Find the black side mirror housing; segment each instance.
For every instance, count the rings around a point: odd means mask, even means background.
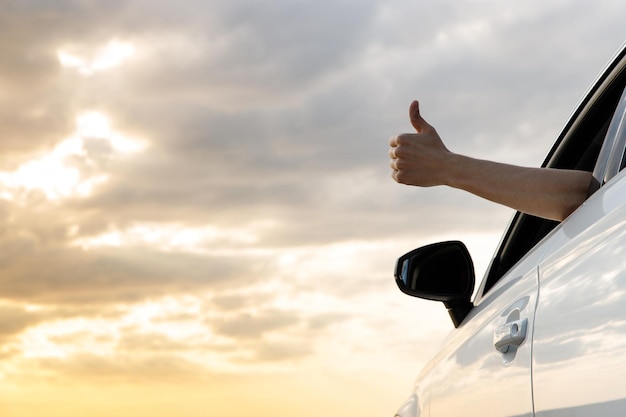
[[[473,307],[471,299],[475,283],[475,276],[473,263],[470,255],[465,245],[459,241],[449,241],[429,245],[411,251],[399,258],[396,264],[394,276],[399,289],[406,294],[424,299],[439,301],[444,303],[455,326],[458,327]]]

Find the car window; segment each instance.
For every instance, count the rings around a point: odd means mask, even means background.
[[[602,185],[604,172],[609,161],[608,154],[606,160],[599,156],[608,131],[626,85],[626,49],[624,49],[608,68],[583,100],[563,130],[542,166],[552,168],[585,170],[591,172],[602,171],[595,186],[590,193]],[[485,293],[513,266],[531,249],[559,223],[518,212],[514,216],[494,257],[486,275],[479,296]],[[602,165],[598,169],[597,164]]]

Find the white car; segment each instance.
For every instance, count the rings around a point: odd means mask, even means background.
[[[626,169],[626,47],[623,47],[592,87],[566,125],[544,163],[545,167],[593,171],[594,180],[587,201],[560,224],[517,212],[514,216],[473,299],[475,277],[470,254],[461,242],[442,242],[411,251],[397,261],[395,273],[396,283],[403,292],[421,298],[442,301],[449,312],[455,327],[438,353],[423,370],[416,383],[414,393],[395,415],[402,417],[503,417],[507,416],[568,417],[626,417]]]

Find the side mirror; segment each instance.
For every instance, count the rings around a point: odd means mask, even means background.
[[[455,327],[459,326],[473,306],[470,300],[474,289],[475,277],[473,263],[466,247],[461,241],[451,241],[433,244],[411,251],[398,259],[394,274],[396,283],[401,291],[409,295],[425,299],[443,302],[448,310]]]

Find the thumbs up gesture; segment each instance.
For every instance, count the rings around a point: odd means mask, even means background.
[[[410,122],[417,133],[407,133],[394,136],[389,140],[390,148],[389,155],[391,159],[392,177],[397,183],[427,187],[448,184],[448,177],[450,170],[453,166],[451,160],[452,154],[445,146],[434,127],[427,123],[421,115],[418,101],[412,101],[409,111]]]
[[[398,183],[426,187],[438,185],[445,185],[464,190],[478,196],[528,214],[554,220],[563,220],[586,200],[588,195],[589,185],[592,176],[590,172],[560,169],[529,168],[473,158],[450,152],[443,143],[436,130],[421,117],[418,101],[413,101],[409,111],[410,121],[416,132],[398,135],[391,138],[389,155],[391,159],[392,177]]]

